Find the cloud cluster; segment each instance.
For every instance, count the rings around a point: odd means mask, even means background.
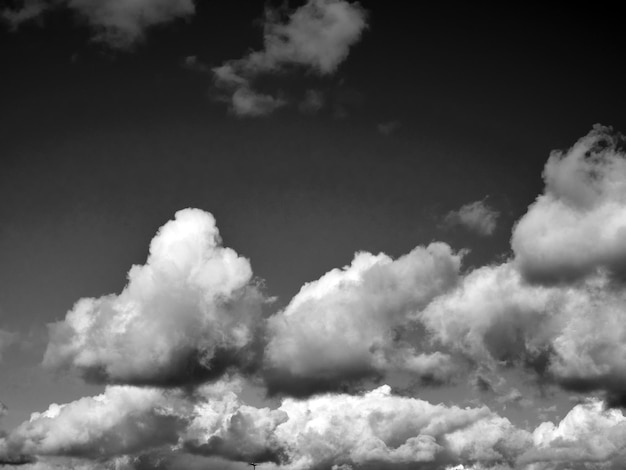
[[[156,25],[164,24],[179,18],[191,17],[195,12],[194,0],[134,0],[130,1],[108,0],[24,0],[21,7],[13,10],[8,9],[2,10],[2,16],[15,28],[25,21],[32,20],[39,17],[49,10],[59,8],[65,8],[70,10],[83,20],[87,22],[94,32],[94,40],[104,43],[115,48],[127,48],[142,40],[147,29]]]
[[[44,365],[75,370],[89,381],[99,383],[146,384],[170,386],[201,382],[221,375],[230,367],[244,368],[254,360],[263,297],[253,280],[249,261],[229,248],[223,247],[213,216],[200,210],[188,209],[177,212],[175,219],[165,224],[152,241],[146,264],[133,266],[128,274],[128,283],[120,294],[79,300],[63,321],[49,325],[49,344],[44,357]]]
[[[444,218],[444,223],[449,226],[456,225],[460,225],[477,234],[483,236],[489,236],[493,234],[497,225],[497,220],[500,215],[498,211],[486,204],[484,200],[480,200],[463,205],[459,210],[450,211]]]
[[[597,127],[567,152],[552,154],[543,173],[547,188],[514,228],[510,260],[462,272],[462,253],[436,242],[394,259],[384,254],[357,253],[351,263],[303,286],[286,307],[266,319],[261,315],[265,298],[254,281],[250,262],[222,244],[213,216],[197,209],[182,210],[154,236],[146,264],[130,269],[127,285],[120,294],[80,300],[63,320],[50,326],[50,341],[43,361],[49,366],[70,369],[88,380],[111,384],[102,395],[48,408],[0,439],[0,461],[29,463],[29,459],[71,458],[76,469],[90,458],[104,469],[199,468],[209,460],[224,469],[228,462],[259,461],[268,469],[406,469],[489,470],[618,469],[626,457],[626,418],[613,408],[626,405],[626,294],[621,273],[620,233],[626,202],[626,158],[616,137],[605,128]],[[468,365],[488,374],[522,370],[546,385],[605,396],[576,406],[559,424],[542,423],[532,432],[518,428],[486,407],[458,408],[395,395],[387,385],[361,394],[354,391],[391,374],[406,373],[423,382],[440,385],[465,374]],[[241,402],[242,379],[229,379],[229,372],[247,375],[282,397],[277,408],[257,408]],[[495,399],[495,403],[524,402],[522,393],[508,386],[509,393]],[[596,244],[580,253],[578,241],[593,238]],[[474,374],[480,388],[493,389],[481,376]],[[544,257],[534,257],[534,250],[547,252]]]
[[[215,84],[220,91],[218,99],[229,103],[230,111],[239,116],[260,116],[269,114],[278,108],[287,104],[287,100],[279,94],[270,94],[261,92],[255,89],[255,80],[262,75],[281,73],[292,67],[302,67],[320,75],[331,75],[347,57],[350,49],[359,39],[367,25],[365,10],[357,3],[351,3],[346,0],[308,0],[307,3],[289,13],[282,10],[267,8],[264,25],[263,50],[252,52],[240,59],[228,61],[213,69]],[[321,101],[308,93],[303,100],[308,108],[312,98],[316,107]]]
[[[626,156],[619,146],[619,138],[603,126],[597,126],[568,151],[553,153],[545,166],[546,189],[515,227],[512,238],[513,258],[501,265],[485,266],[467,274],[457,287],[434,300],[418,317],[442,344],[459,350],[482,365],[489,364],[492,369],[502,365],[518,365],[532,370],[545,380],[555,382],[568,389],[581,392],[604,391],[610,405],[623,405],[626,401],[626,331],[624,317],[626,298],[623,289],[621,268],[626,261],[621,234],[626,226]]]
[[[330,271],[316,281],[304,285],[287,307],[269,320],[266,360],[270,373],[269,377],[270,387],[295,393],[310,393],[311,389],[336,389],[353,381],[368,377],[375,377],[389,370],[410,370],[413,375],[431,380],[446,382],[454,372],[454,367],[448,356],[439,352],[429,353],[421,350],[419,342],[403,338],[399,332],[410,328],[410,315],[422,309],[435,297],[447,290],[457,282],[462,255],[453,252],[447,244],[434,243],[426,247],[419,247],[395,260],[384,254],[375,255],[365,252],[357,253],[350,266]]]
[[[575,406],[557,426],[551,422],[545,422],[539,425],[533,432],[533,446],[526,451],[519,459],[520,464],[533,464],[533,469],[541,470],[554,468],[558,464],[572,468],[598,468],[615,469],[622,468],[626,457],[626,418],[620,410],[607,410],[602,402],[593,399],[587,403]]]
[[[227,460],[267,462],[268,467],[294,470],[314,468],[327,469],[376,463],[381,468],[402,468],[420,463],[430,468],[440,468],[444,465],[476,461],[487,463],[513,462],[531,443],[531,435],[514,427],[508,420],[497,415],[485,407],[461,409],[455,406],[434,405],[419,399],[394,396],[386,385],[363,395],[324,395],[304,400],[285,399],[277,409],[255,408],[241,403],[236,394],[237,385],[227,381],[201,389],[193,396],[132,387],[111,386],[100,396],[81,399],[66,405],[51,405],[47,411],[35,414],[0,442],[0,454],[9,459],[37,455],[47,458],[62,456],[75,458],[96,457],[102,462],[118,462],[116,468],[141,468],[140,463],[153,452],[184,453],[223,458]]]

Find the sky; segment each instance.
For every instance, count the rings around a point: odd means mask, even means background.
[[[0,5],[0,468],[102,470],[244,469],[257,462],[259,470],[618,470],[626,466],[626,158],[621,19],[615,10],[515,6],[505,8],[340,0],[270,1],[215,0],[14,0]]]

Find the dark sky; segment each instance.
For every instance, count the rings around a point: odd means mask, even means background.
[[[367,12],[367,27],[334,73],[323,76],[297,66],[258,78],[259,89],[278,91],[292,101],[311,88],[324,94],[324,106],[315,113],[298,112],[297,106],[285,106],[263,117],[237,117],[220,101],[209,69],[263,47],[263,2],[199,0],[194,15],[150,28],[143,40],[129,48],[117,49],[92,40],[93,29],[67,8],[53,9],[13,31],[7,23],[0,33],[0,327],[21,337],[5,350],[0,365],[0,399],[10,408],[2,427],[9,429],[52,402],[67,402],[104,389],[40,368],[48,340],[46,323],[62,320],[78,299],[121,292],[132,264],[143,264],[156,231],[180,209],[194,207],[214,214],[225,245],[250,260],[255,276],[264,280],[267,294],[278,297],[273,310],[285,307],[302,285],[351,262],[355,251],[384,252],[394,258],[437,239],[457,249],[470,249],[463,262],[462,272],[510,257],[511,229],[543,189],[542,171],[552,150],[567,149],[599,123],[626,131],[622,20],[617,10],[513,6],[491,9],[445,4],[417,6],[408,2],[359,2]],[[446,213],[481,199],[500,215],[490,239],[445,222]],[[204,69],[185,66],[185,58],[193,56]],[[391,123],[389,134],[380,131],[380,126]],[[293,9],[305,2],[288,2]]]

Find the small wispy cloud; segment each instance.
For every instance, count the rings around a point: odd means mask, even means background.
[[[385,136],[389,136],[395,132],[400,126],[400,122],[396,120],[391,120],[393,121],[382,122],[377,125],[377,129],[379,133]]]
[[[489,236],[493,234],[497,225],[497,220],[500,214],[498,211],[486,204],[485,200],[480,200],[463,205],[463,206],[457,210],[450,211],[444,218],[444,224],[448,226],[460,225],[477,234],[483,236]]]
[[[294,67],[302,67],[319,75],[329,75],[335,72],[339,66],[347,57],[350,49],[360,38],[363,31],[367,27],[365,10],[357,3],[351,3],[345,0],[309,0],[306,4],[289,13],[282,9],[268,8],[265,12],[263,46],[261,50],[252,52],[240,59],[231,60],[213,69],[215,84],[219,91],[218,101],[228,101],[232,112],[239,116],[249,115],[254,116],[269,114],[277,108],[282,99],[269,100],[269,95],[263,94],[262,102],[272,105],[258,107],[249,105],[253,100],[240,98],[258,97],[259,93],[255,91],[255,80],[261,75],[285,72]]]
[[[17,333],[4,330],[0,329],[0,360],[2,360],[2,356],[4,351],[9,347],[14,344],[18,341],[18,337]]]
[[[302,112],[306,114],[314,114],[321,110],[325,106],[326,102],[326,98],[324,94],[321,90],[310,89],[305,92],[305,94],[303,98],[298,105],[298,109]]]
[[[13,29],[17,29],[22,23],[40,18],[48,11],[61,8],[66,8],[75,12],[80,19],[87,22],[93,31],[93,41],[103,43],[113,48],[122,49],[131,47],[144,38],[146,30],[153,26],[170,22],[176,19],[191,17],[195,12],[194,0],[136,0],[130,1],[108,0],[23,0],[22,5],[12,9],[7,8],[1,11],[1,15],[5,21],[9,23]]]

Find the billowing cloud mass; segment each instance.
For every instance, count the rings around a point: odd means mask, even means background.
[[[623,320],[626,306],[626,294],[612,288],[607,279],[594,279],[588,283],[571,287],[553,286],[547,287],[528,284],[510,262],[499,266],[481,268],[468,274],[457,288],[437,298],[419,315],[420,319],[442,344],[462,352],[476,362],[493,370],[502,365],[526,367],[538,374],[543,379],[556,382],[568,389],[582,392],[605,390],[610,403],[626,403],[626,324]]]
[[[281,10],[267,9],[264,26],[263,50],[252,52],[240,59],[228,61],[220,66],[213,68],[215,83],[220,92],[218,100],[230,102],[230,111],[239,116],[259,116],[268,114],[287,103],[282,98],[255,90],[255,79],[261,75],[286,71],[290,67],[299,66],[321,75],[331,75],[347,57],[350,49],[360,38],[367,24],[365,10],[357,3],[351,3],[346,0],[311,0],[289,14]]]
[[[329,272],[302,287],[285,308],[264,319],[260,312],[265,299],[254,282],[249,261],[222,244],[212,215],[196,209],[182,210],[153,238],[147,263],[130,269],[127,286],[120,294],[80,300],[61,322],[52,325],[44,364],[74,370],[90,381],[133,385],[109,385],[101,395],[51,407],[0,438],[0,462],[22,463],[27,468],[140,469],[235,468],[253,460],[265,469],[314,470],[382,469],[473,470],[618,470],[626,460],[626,417],[615,407],[626,407],[626,307],[620,239],[625,208],[626,166],[616,138],[607,128],[597,127],[568,152],[552,154],[545,168],[546,189],[514,228],[511,257],[503,262],[465,271],[461,267],[463,253],[437,241],[396,258],[359,251],[349,265]],[[513,403],[527,407],[531,403],[513,383],[492,386],[481,376],[497,377],[505,369],[527,386],[538,381],[545,391],[567,390],[592,396],[576,406],[558,423],[546,422],[521,429],[483,405],[463,408],[395,395],[387,384],[361,393],[378,380],[406,374],[423,383],[437,385],[472,376],[481,389],[495,392],[494,407]],[[282,398],[272,407],[255,407],[242,401],[248,379]],[[51,459],[70,459],[64,468]]]
[[[159,390],[126,386],[109,386],[102,395],[83,398],[65,405],[52,404],[44,413],[33,413],[30,419],[13,430],[0,446],[7,456],[59,455],[77,457],[108,458],[118,455],[130,454],[140,450],[144,451],[165,444],[175,444],[184,427],[184,402]]]
[[[488,236],[492,235],[496,228],[497,224],[497,219],[500,215],[498,211],[486,204],[484,200],[481,200],[466,204],[457,210],[449,212],[444,219],[444,223],[448,225],[460,225],[473,232],[482,236]]]
[[[390,370],[410,370],[416,377],[446,382],[455,371],[448,355],[438,352],[430,353],[422,350],[423,346],[401,336],[401,330],[410,330],[409,315],[422,309],[434,298],[456,284],[462,255],[454,253],[447,244],[434,243],[426,247],[418,247],[395,261],[385,254],[374,255],[366,252],[357,253],[350,266],[330,271],[316,281],[304,285],[286,308],[269,320],[266,359],[270,372],[270,385],[279,389],[286,389],[293,393],[310,393],[311,389],[333,389],[362,378],[376,376]]]
[[[179,18],[185,18],[194,14],[195,10],[194,0],[134,0],[130,1],[108,0],[24,0],[21,7],[13,10],[9,9],[2,10],[2,17],[15,27],[19,26],[22,22],[38,18],[48,10],[58,8],[67,8],[89,24],[94,32],[94,39],[116,48],[126,48],[143,39],[146,29],[156,25],[167,23]]]
[[[575,406],[557,426],[551,422],[545,422],[538,426],[533,433],[533,446],[518,459],[520,464],[534,464],[533,469],[541,470],[555,468],[614,469],[623,468],[626,457],[626,418],[620,410],[606,410],[602,401],[592,400],[587,403]]]
[[[176,217],[161,228],[150,244],[150,252],[146,264],[133,266],[128,274],[128,283],[120,294],[79,300],[63,321],[49,325],[50,338],[43,365],[75,370],[89,381],[107,383],[175,385],[193,383],[220,376],[230,366],[245,367],[254,357],[255,330],[259,325],[263,298],[253,282],[250,262],[229,248],[223,247],[213,215],[197,209],[187,209],[176,212]]]
[[[134,465],[153,450],[166,449],[245,462],[250,460],[272,463],[268,468],[303,469],[329,469],[341,466],[361,466],[375,464],[382,468],[404,468],[408,465],[423,464],[425,468],[440,468],[444,465],[478,461],[485,463],[512,463],[531,443],[531,435],[484,407],[463,408],[434,405],[419,399],[393,396],[389,387],[384,386],[363,395],[325,395],[305,400],[285,399],[277,409],[255,408],[241,403],[237,397],[237,384],[222,383],[200,389],[194,396],[125,386],[111,386],[100,396],[81,399],[66,405],[52,405],[43,413],[37,413],[0,441],[0,456],[34,456],[97,457],[104,462],[114,460],[127,465],[121,468],[142,468]]]
[[[602,271],[616,277],[623,277],[626,271],[626,154],[619,146],[622,139],[608,128],[597,124],[589,134],[581,139],[567,152],[556,151],[552,153],[544,169],[545,190],[520,220],[514,229],[511,243],[519,268],[529,280],[536,282],[564,282],[581,278]]]

